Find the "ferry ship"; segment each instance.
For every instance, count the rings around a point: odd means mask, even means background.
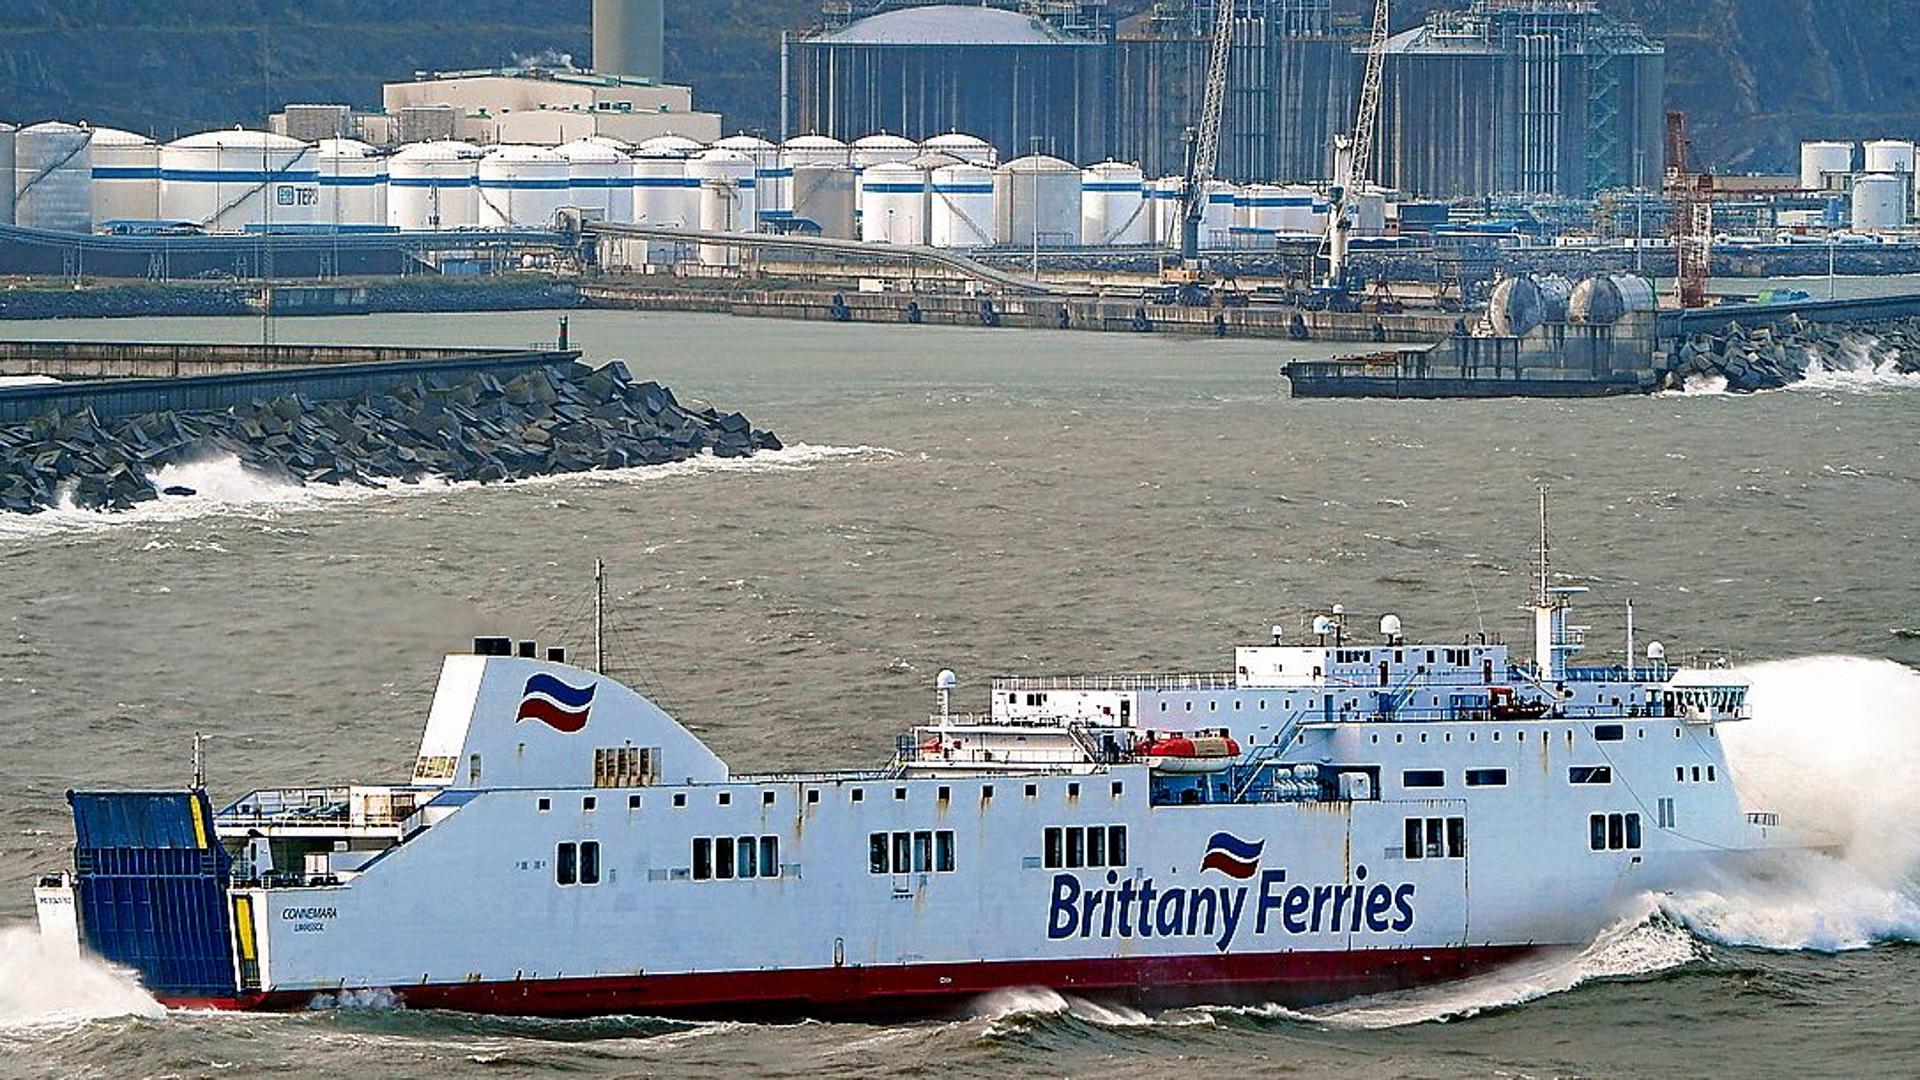
[[[1544,947],[1583,944],[1642,897],[1779,844],[1777,817],[1742,805],[1729,776],[1719,728],[1747,717],[1747,684],[1728,667],[1669,664],[1659,643],[1623,664],[1578,664],[1586,631],[1569,620],[1577,588],[1555,586],[1545,567],[1543,525],[1531,662],[1519,663],[1497,639],[1412,643],[1391,614],[1361,635],[1338,606],[1303,622],[1301,640],[1271,639],[1235,650],[1229,672],[992,679],[985,713],[956,711],[957,679],[941,672],[935,713],[904,736],[886,768],[805,774],[741,774],[643,695],[553,649],[491,637],[444,661],[411,777],[399,784],[254,790],[215,810],[199,777],[185,790],[70,792],[77,839],[71,869],[43,878],[36,897],[42,929],[134,971],[159,1000],[174,1007],[287,1009],[363,991],[410,1006],[528,1015],[866,1015],[943,1012],[997,988],[1034,987],[1147,1005],[1242,1000],[1308,1003],[1462,977]]]

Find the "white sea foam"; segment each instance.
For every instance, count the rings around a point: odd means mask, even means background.
[[[386,488],[321,484],[301,485],[246,468],[232,455],[160,469],[152,479],[159,487],[176,486],[194,489],[194,495],[163,497],[123,512],[96,512],[66,506],[33,515],[0,514],[0,541],[89,532],[131,525],[167,524],[203,518],[238,517],[263,521],[336,503],[473,492],[488,488],[531,486],[571,486],[587,489],[604,485],[646,483],[694,475],[792,471],[804,471],[833,460],[898,457],[897,451],[864,445],[847,447],[795,444],[776,451],[761,451],[749,457],[721,458],[706,453],[689,460],[658,465],[542,476],[501,485],[430,478],[414,484],[391,483]]]
[[[985,995],[976,1001],[973,1010],[975,1017],[989,1020],[988,1033],[993,1034],[1002,1032],[1002,1022],[1026,1017],[1066,1015],[1102,1027],[1139,1027],[1156,1023],[1155,1018],[1140,1010],[1125,1006],[1099,1004],[1049,989],[1037,988],[1009,988]]]
[[[15,924],[0,928],[0,1031],[62,1027],[93,1020],[124,1016],[158,1016],[165,1010],[139,986],[130,973],[43,940],[35,926]]]

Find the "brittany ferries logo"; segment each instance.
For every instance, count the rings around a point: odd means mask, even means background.
[[[1285,868],[1259,869],[1266,840],[1247,841],[1224,831],[1211,836],[1199,864],[1202,875],[1211,870],[1243,884],[1158,887],[1153,876],[1123,879],[1116,870],[1107,870],[1103,885],[1085,886],[1076,873],[1056,873],[1052,881],[1047,927],[1048,939],[1090,938],[1109,939],[1205,937],[1223,953],[1248,926],[1252,935],[1285,934],[1407,933],[1415,925],[1415,884],[1367,883],[1368,869],[1355,865],[1350,882],[1289,885]]]
[[[597,684],[575,688],[546,673],[536,673],[527,680],[516,714],[516,724],[531,719],[539,721],[563,733],[579,732],[586,724]]]

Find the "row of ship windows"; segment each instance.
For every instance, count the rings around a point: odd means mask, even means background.
[[[1622,741],[1625,736],[1623,724],[1600,724],[1593,727],[1593,739],[1598,742]],[[1525,742],[1527,738],[1526,728],[1513,731],[1516,741]],[[1500,729],[1491,732],[1491,742],[1502,742],[1503,733]],[[1575,738],[1575,731],[1567,728],[1565,735],[1568,744],[1573,745]],[[1392,738],[1395,744],[1404,743],[1405,733],[1395,733]],[[1442,732],[1443,742],[1453,742],[1453,731]],[[1477,732],[1467,731],[1467,742],[1477,742]],[[1419,743],[1429,743],[1429,733],[1423,732],[1419,734]],[[1636,728],[1636,738],[1644,739],[1647,731],[1643,728]],[[1377,745],[1382,738],[1378,733],[1370,735],[1371,742]],[[1682,727],[1674,727],[1674,735],[1676,739],[1683,737]],[[1706,734],[1710,738],[1717,738],[1717,731],[1709,727]],[[1542,730],[1539,735],[1543,741],[1551,734],[1550,730]]]
[[[978,792],[982,803],[989,801],[994,797],[995,789],[993,784],[982,784]],[[1065,795],[1069,799],[1079,799],[1082,784],[1076,781],[1067,783]],[[597,810],[598,797],[589,795],[582,798],[581,809],[587,813]],[[949,802],[953,796],[950,786],[942,785],[937,788],[936,798],[940,803]],[[849,802],[859,803],[864,801],[865,790],[856,786],[848,791]],[[715,795],[716,805],[727,806],[732,805],[732,792],[722,791]],[[627,809],[636,811],[642,807],[642,795],[632,794],[627,797]],[[675,792],[672,796],[672,806],[683,809],[687,804],[687,793]],[[1110,788],[1110,796],[1117,799],[1124,794],[1124,782],[1112,781]],[[543,796],[537,799],[537,808],[541,813],[552,810],[552,798]],[[776,805],[776,792],[770,790],[761,792],[763,806]],[[1029,783],[1024,786],[1024,796],[1030,799],[1039,797],[1038,784]],[[892,789],[895,801],[907,801],[909,788],[903,786]],[[820,800],[820,789],[809,789],[806,793],[807,804],[817,804]]]
[[[589,886],[600,884],[601,876],[600,846],[597,841],[560,842],[556,847],[555,870],[556,885],[565,886],[582,885]]]
[[[951,830],[874,832],[869,836],[869,870],[871,874],[950,873],[955,871],[955,855],[954,834]]]
[[[696,880],[774,878],[781,876],[779,857],[779,837],[770,835],[763,836],[717,837],[695,837],[692,842],[692,878]]]
[[[1642,846],[1642,834],[1641,817],[1639,813],[1594,813],[1589,817],[1590,837],[1590,851],[1619,850],[1639,850]]]
[[[1409,789],[1428,789],[1445,787],[1446,772],[1438,769],[1403,770],[1402,787]],[[1569,767],[1568,782],[1575,785],[1608,784],[1612,782],[1611,766],[1599,765]],[[1508,782],[1508,770],[1504,768],[1467,769],[1463,775],[1467,787],[1491,787],[1506,786]]]
[[[1094,867],[1122,867],[1128,863],[1127,827],[1123,825],[1101,826],[1050,827],[1043,830],[1043,866],[1048,869]]]
[[[1466,857],[1466,823],[1464,817],[1406,818],[1404,824],[1404,857],[1411,860],[1426,859],[1460,859]]]

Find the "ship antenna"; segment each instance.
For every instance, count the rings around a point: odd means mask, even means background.
[[[195,732],[192,739],[192,756],[191,760],[192,776],[192,787],[196,790],[205,789],[205,774],[203,749],[204,735],[199,732]]]
[[[1547,504],[1547,488],[1542,484],[1538,489],[1538,579],[1537,606],[1544,608],[1550,604],[1549,587],[1549,550]]]
[[[595,673],[605,675],[605,647],[604,624],[605,581],[603,560],[596,557],[594,567],[595,599],[594,613]]]

